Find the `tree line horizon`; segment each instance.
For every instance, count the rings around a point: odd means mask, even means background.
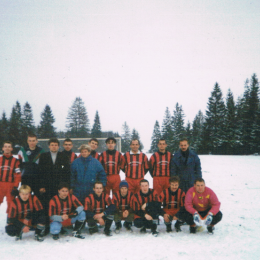
[[[258,78],[254,72],[250,80],[246,78],[244,89],[244,93],[235,101],[231,89],[229,89],[225,101],[220,87],[218,83],[216,82],[209,98],[205,115],[200,109],[191,124],[189,120],[185,126],[184,120],[185,115],[181,105],[177,102],[173,111],[172,116],[167,106],[162,123],[161,128],[157,119],[155,122],[149,152],[152,153],[158,150],[157,145],[160,138],[165,139],[168,145],[167,150],[173,153],[179,149],[179,140],[183,138],[188,138],[191,149],[200,154],[233,155],[246,155],[260,152],[260,103]],[[19,101],[13,106],[9,120],[4,110],[0,122],[0,142],[2,143],[7,140],[11,141],[15,145],[26,146],[27,134],[32,133],[43,139],[54,137],[61,138],[84,138],[117,137],[121,137],[121,151],[125,152],[129,150],[129,146],[132,139],[138,139],[140,142],[140,148],[142,151],[143,147],[138,131],[133,127],[132,133],[126,121],[122,124],[122,132],[121,136],[118,132],[102,132],[101,125],[98,109],[95,115],[94,122],[91,129],[86,107],[80,97],[77,97],[69,109],[66,121],[66,131],[59,131],[53,126],[55,119],[50,106],[47,104],[41,114],[41,120],[38,126],[35,126],[32,109],[27,101],[22,109]]]

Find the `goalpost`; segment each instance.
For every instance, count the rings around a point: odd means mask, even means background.
[[[81,144],[88,144],[89,140],[93,138],[69,138],[72,140],[73,146],[73,152],[78,153],[79,153],[78,147],[79,148]],[[96,151],[100,153],[108,149],[106,147],[105,140],[108,138],[95,138],[98,140],[99,144],[99,145]],[[39,146],[43,148],[45,152],[48,151],[49,151],[48,144],[49,139],[38,139],[38,146]],[[115,149],[121,152],[121,137],[113,137],[117,140]],[[67,138],[58,138],[58,139],[60,142],[60,149],[58,150],[62,151],[63,149],[63,141]]]

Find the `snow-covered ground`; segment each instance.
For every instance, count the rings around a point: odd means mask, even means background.
[[[112,259],[116,260],[131,259],[198,259],[200,260],[205,259],[209,260],[214,259],[239,259],[260,260],[260,156],[200,156],[204,178],[207,186],[213,189],[221,202],[221,210],[223,214],[223,219],[216,227],[214,235],[208,235],[205,230],[195,234],[189,234],[188,226],[182,226],[183,232],[169,234],[165,232],[165,226],[162,221],[158,228],[160,232],[158,237],[153,237],[149,232],[146,234],[140,234],[138,229],[134,228],[134,233],[128,233],[124,230],[119,234],[114,233],[112,237],[106,237],[101,231],[97,234],[90,236],[87,232],[86,228],[83,232],[86,236],[85,240],[69,237],[63,237],[58,241],[54,241],[50,235],[46,237],[44,242],[40,243],[33,239],[33,231],[25,234],[22,241],[15,242],[13,238],[5,235],[6,213],[5,215],[6,203],[3,203],[0,208],[0,259],[20,259],[27,260],[31,259],[35,260],[40,259]],[[145,176],[150,182],[151,176]],[[114,223],[112,227],[114,230]]]

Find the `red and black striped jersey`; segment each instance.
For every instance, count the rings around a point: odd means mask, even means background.
[[[125,197],[121,196],[120,191],[119,191],[115,193],[114,192],[112,200],[116,206],[116,208],[120,211],[130,210],[131,206],[131,201],[133,194],[132,192],[128,192],[126,196]]]
[[[169,151],[164,152],[166,153],[156,152],[151,156],[151,157],[149,161],[150,168],[150,172],[153,177],[170,177],[170,163],[173,156]]]
[[[77,155],[73,152],[72,151],[70,158],[70,163],[72,163],[77,157]]]
[[[150,191],[146,194],[144,194],[140,191],[137,193],[133,195],[132,200],[132,208],[135,212],[141,210],[142,205],[146,203],[152,202],[153,201],[160,202],[160,200],[159,196],[155,190],[151,189],[148,190]]]
[[[0,157],[0,182],[7,182],[14,183],[14,186],[17,188],[21,180],[20,164],[19,160],[12,156],[8,156],[4,155]]]
[[[102,152],[100,156],[99,155],[99,160],[103,167],[107,175],[115,175],[120,173],[120,169],[123,169],[124,165],[124,159],[123,155],[119,152],[115,150],[111,151],[106,151]]]
[[[68,151],[64,150],[62,151],[69,159],[70,165],[77,157],[77,155],[72,151]]]
[[[92,150],[90,155],[94,158],[98,160],[99,160],[99,155],[100,157],[99,153],[93,150]]]
[[[126,176],[126,177],[130,178],[137,179],[143,178],[149,169],[148,159],[146,155],[145,154],[141,152],[138,154],[133,154],[129,152],[126,152],[124,155],[125,161],[125,165],[124,169]]]
[[[62,199],[57,195],[56,195],[50,200],[49,207],[49,215],[50,217],[54,215],[63,215],[65,214],[69,215],[69,214],[74,212],[74,210],[83,205],[81,203],[74,195],[68,195],[66,199]]]
[[[185,194],[179,187],[176,192],[172,192],[169,187],[168,189],[162,191],[162,192],[160,195],[160,201],[162,202],[164,210],[165,209],[179,209],[184,206],[185,196]]]
[[[38,211],[43,210],[43,207],[41,203],[37,197],[33,195],[30,195],[28,200],[27,201],[23,201],[19,196],[13,200],[9,208],[8,213],[8,218],[15,218],[19,220],[28,219],[26,220],[31,220],[33,211]]]
[[[84,210],[93,212],[94,214],[98,214],[103,212],[107,209],[105,208],[109,206],[112,204],[114,204],[109,195],[108,195],[103,192],[99,198],[96,194],[90,194],[85,200],[85,205]]]

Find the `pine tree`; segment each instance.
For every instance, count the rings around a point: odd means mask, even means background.
[[[138,131],[134,128],[131,135],[131,140],[135,139],[138,140],[139,140],[140,145],[139,150],[142,151],[144,147],[141,141],[140,142],[140,137]]]
[[[188,120],[187,126],[185,128],[185,136],[188,140],[191,147],[192,145],[191,141],[192,139],[192,133],[191,124]]]
[[[9,139],[13,144],[14,145],[22,145],[23,141],[22,132],[23,125],[22,120],[21,106],[19,102],[17,101],[15,105],[16,106],[13,106],[9,122]]]
[[[2,117],[0,121],[0,145],[2,145],[4,141],[10,140],[9,139],[9,134],[8,136],[9,130],[9,126],[8,121],[6,115],[5,111],[4,113],[3,111]]]
[[[259,106],[259,95],[258,97],[259,91],[259,87],[258,80],[256,74],[253,74],[251,78],[249,92],[249,96],[246,92],[247,97],[245,106],[244,115],[245,122],[244,127],[244,146],[246,154],[250,153],[254,153],[256,150],[255,138],[253,138],[254,135],[252,131],[254,131],[253,127],[254,127],[256,121],[258,108]]]
[[[260,104],[259,107],[256,113],[255,121],[252,128],[252,136],[251,136],[254,143],[253,147],[253,151],[251,152],[260,154]]]
[[[69,109],[68,115],[67,117],[68,123],[66,126],[67,130],[68,129],[67,133],[70,137],[81,138],[88,137],[90,132],[88,114],[87,116],[87,111],[84,105],[84,103],[80,97],[77,97],[70,108]]]
[[[237,125],[236,108],[233,96],[233,94],[229,88],[226,101],[226,106],[225,125],[225,131],[226,141],[225,146],[226,154],[233,154],[235,151],[236,144],[237,138]]]
[[[192,139],[191,137],[192,148],[198,153],[202,153],[203,151],[202,144],[203,138],[203,134],[204,120],[205,122],[204,116],[201,110],[200,109],[198,113],[195,117],[192,126]]]
[[[244,148],[243,144],[244,140],[243,133],[243,125],[244,121],[243,117],[244,113],[243,110],[244,102],[242,97],[238,97],[238,100],[237,100],[235,109],[236,113],[236,125],[237,123],[236,132],[236,141],[234,149],[234,154],[243,154],[244,152]]]
[[[172,120],[170,112],[168,107],[167,106],[165,113],[165,114],[162,125],[162,129],[161,136],[165,139],[167,144],[168,144],[168,149],[173,140],[172,125]]]
[[[184,137],[185,137],[186,134],[184,126],[184,114],[181,105],[180,107],[178,103],[176,103],[175,110],[173,111],[172,122],[172,130],[173,136],[172,134],[173,139],[172,140],[169,144],[170,148],[170,150],[174,152],[178,150],[179,148],[179,140]]]
[[[97,110],[96,113],[94,121],[93,127],[91,131],[91,137],[92,137],[95,138],[93,137],[97,138],[101,137],[102,134],[100,120],[99,115]]]
[[[41,114],[41,119],[40,124],[38,127],[38,136],[41,138],[49,138],[56,137],[55,129],[53,125],[55,121],[55,119],[52,113],[52,111],[49,105],[46,105],[43,112]]]
[[[157,145],[161,137],[161,135],[159,123],[157,120],[155,123],[153,132],[151,140],[152,140],[151,147],[149,151],[151,153],[153,153],[157,151],[158,149]]]
[[[223,102],[222,92],[218,84],[219,83],[216,83],[209,99],[207,111],[206,109],[205,133],[205,139],[207,146],[208,151],[213,153],[214,154],[220,154],[223,152],[222,149],[223,144],[225,140],[225,134],[224,130],[225,126],[225,116],[226,110],[224,100]]]
[[[130,147],[131,137],[130,129],[126,122],[125,121],[122,127],[123,131],[121,142],[121,151],[124,153],[128,151],[129,151]]]
[[[23,144],[26,144],[26,142],[28,134],[35,133],[35,125],[34,123],[32,110],[30,104],[27,102],[26,102],[23,108],[22,118],[23,130],[22,129],[23,135],[22,133],[23,139]]]

